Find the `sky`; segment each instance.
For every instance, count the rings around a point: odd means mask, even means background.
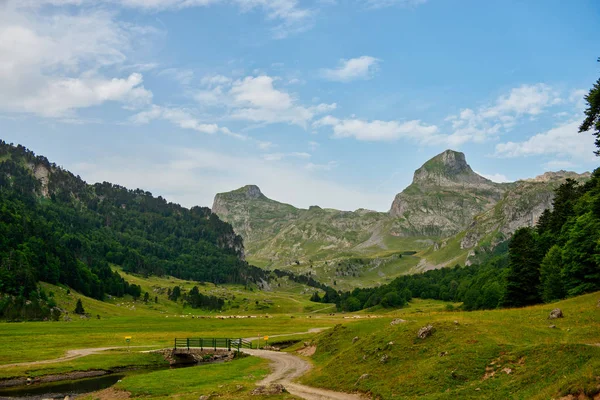
[[[599,166],[591,133],[577,133],[586,106],[584,96],[600,75],[600,2],[594,0],[253,0],[0,0],[0,138],[10,143],[21,144],[92,183],[107,181],[133,189],[141,188],[186,206],[211,206],[215,194],[255,183],[270,198],[305,208],[312,205],[348,210],[365,208],[387,212],[395,195],[411,183],[414,170],[444,149],[463,151],[473,170],[499,183],[531,177],[553,170],[590,171]]]

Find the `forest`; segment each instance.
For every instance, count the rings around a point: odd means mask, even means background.
[[[185,208],[139,189],[131,190],[107,182],[91,185],[22,146],[16,146],[0,141],[0,304],[0,318],[26,305],[39,304],[38,311],[42,314],[49,314],[47,296],[38,289],[38,281],[65,285],[93,298],[103,299],[106,294],[117,296],[128,294],[139,296],[139,288],[129,284],[116,272],[111,269],[110,264],[121,265],[124,271],[144,275],[171,275],[182,279],[218,283],[244,283],[267,277],[263,271],[246,263],[243,259],[243,244],[230,225],[222,221],[207,208],[201,207]]]

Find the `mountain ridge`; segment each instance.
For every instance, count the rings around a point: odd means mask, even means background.
[[[379,265],[386,264],[393,255],[408,252],[417,252],[424,257],[415,260],[408,270],[417,271],[457,263],[466,263],[469,258],[475,259],[483,241],[487,250],[492,249],[509,236],[518,227],[535,224],[542,211],[551,206],[555,188],[566,178],[586,180],[591,174],[564,171],[548,172],[533,178],[498,184],[475,173],[467,162],[464,153],[452,150],[447,150],[428,160],[415,171],[412,183],[396,195],[388,212],[381,212],[360,208],[354,211],[344,211],[313,206],[305,209],[271,199],[265,196],[257,185],[248,185],[230,192],[216,194],[212,211],[234,227],[235,232],[243,237],[249,261],[265,268],[288,268],[300,273],[318,274],[332,281],[340,276],[340,266],[334,274],[331,263],[345,265],[343,260],[359,259],[365,262],[352,262],[348,268],[360,276],[368,267],[379,273],[372,263]],[[384,280],[390,277],[389,271],[379,277]],[[255,196],[246,196],[250,187]],[[443,260],[442,254],[452,254]]]

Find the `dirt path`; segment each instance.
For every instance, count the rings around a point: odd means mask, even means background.
[[[307,400],[321,400],[325,399],[338,400],[361,400],[366,398],[362,396],[316,388],[291,382],[295,379],[303,375],[310,370],[311,364],[307,361],[290,353],[286,353],[262,350],[257,350],[243,349],[245,353],[271,361],[272,373],[262,381],[257,384],[262,385],[267,385],[275,383],[281,384],[286,388],[289,393]]]
[[[269,338],[274,338],[290,336],[297,335],[302,335],[314,333],[319,333],[325,330],[330,329],[328,328],[312,328],[307,331],[303,332],[299,332],[283,334],[269,335]],[[260,339],[262,342],[263,336],[256,336],[254,337],[248,337],[243,339],[245,340],[252,341]]]
[[[128,348],[128,346],[119,346],[115,347],[110,347],[92,348],[82,349],[68,350],[65,356],[53,359],[38,361],[18,363],[0,365],[0,368],[5,368],[23,366],[31,366],[38,365],[47,364],[71,360],[90,355],[97,354],[104,351],[117,349],[121,349]],[[152,347],[154,346],[130,346],[130,348]]]

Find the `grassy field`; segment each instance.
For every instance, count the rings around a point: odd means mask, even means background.
[[[594,346],[600,343],[600,310],[597,306],[600,292],[568,300],[552,305],[543,305],[521,309],[472,312],[444,312],[425,309],[414,304],[409,308],[388,314],[388,318],[357,322],[335,328],[320,335],[317,341],[317,350],[313,358],[316,368],[302,380],[306,384],[349,391],[358,390],[372,394],[376,398],[411,398],[420,397],[434,399],[474,398],[515,399],[549,399],[571,394],[593,396],[600,393],[600,347]],[[435,328],[433,335],[425,339],[417,339],[417,330],[429,324]],[[566,318],[550,321],[546,318],[553,307],[561,307]],[[389,325],[393,318],[406,319],[404,323]],[[368,374],[367,378],[359,379],[364,374]]]
[[[361,391],[381,399],[422,397],[432,399],[452,398],[545,399],[584,393],[591,398],[600,392],[600,347],[594,345],[600,343],[600,292],[552,304],[519,309],[469,312],[449,311],[445,302],[414,299],[407,308],[396,310],[375,308],[352,314],[328,314],[335,311],[328,305],[309,302],[306,287],[282,280],[273,292],[246,290],[242,287],[203,285],[201,291],[230,297],[229,309],[221,313],[193,310],[167,299],[163,289],[177,285],[188,289],[196,284],[169,278],[145,278],[124,274],[129,281],[141,285],[144,291],[153,291],[159,298],[158,303],[118,299],[100,302],[56,286],[44,285],[63,308],[73,309],[79,297],[91,317],[55,322],[0,323],[0,379],[38,376],[88,370],[159,366],[165,363],[157,355],[140,352],[147,349],[171,347],[174,337],[239,337],[270,336],[269,344],[301,341],[285,351],[293,351],[309,340],[318,346],[312,360],[316,366],[303,380],[305,384],[344,391]],[[244,358],[230,363],[175,370],[162,370],[125,377],[116,387],[131,393],[134,398],[163,398],[196,399],[200,396],[216,394],[225,399],[251,398],[250,389],[269,371],[266,362],[253,358]],[[1,367],[6,364],[54,359],[73,349],[125,346],[125,336],[132,336],[132,347],[130,352],[122,348],[67,361],[25,366]],[[423,340],[416,337],[418,329],[429,324],[435,328],[433,335]],[[551,321],[546,318],[555,306],[563,310],[565,318]],[[296,335],[311,328],[333,328],[319,334]],[[215,317],[236,314],[252,315],[256,318],[222,319]],[[249,305],[248,311],[232,306],[237,303]],[[406,321],[392,326],[390,322],[397,317]],[[258,306],[263,303],[270,305],[267,311]],[[291,398],[288,394],[272,398]],[[200,373],[204,380],[193,379]]]

